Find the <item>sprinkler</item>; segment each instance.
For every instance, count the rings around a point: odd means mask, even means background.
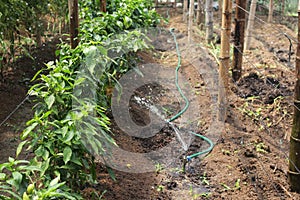
[[[178,63],[175,72],[175,83],[179,93],[184,100],[185,102],[185,107],[179,112],[170,119],[169,118],[168,122],[171,122],[178,118],[180,116],[188,109],[189,105],[189,101],[185,95],[183,93],[178,83],[178,72],[181,66],[181,55],[177,41],[176,36],[174,33],[175,28],[170,28],[170,32],[172,35],[176,46],[176,50],[178,59]],[[212,141],[208,138],[204,136],[191,131],[190,132],[190,133],[202,139],[208,143],[210,145],[206,150],[199,152],[193,154],[185,157],[183,163],[183,169],[185,173],[185,170],[186,164],[192,160],[192,158],[208,153],[213,149],[214,145]]]
[[[178,91],[185,102],[185,105],[183,109],[179,111],[179,112],[169,119],[166,119],[161,113],[158,108],[146,100],[136,96],[134,97],[137,102],[138,103],[143,105],[147,107],[151,112],[155,114],[159,117],[174,130],[178,139],[181,143],[183,147],[183,148],[186,152],[188,150],[188,146],[183,139],[179,130],[174,124],[173,121],[180,117],[183,113],[185,113],[188,108],[190,103],[186,96],[183,93],[179,85],[178,80],[178,72],[181,66],[181,56],[176,38],[176,36],[174,33],[175,28],[171,28],[170,31],[173,37],[175,42],[178,59],[178,63],[175,72],[175,84]],[[186,156],[184,156],[183,161],[183,172],[187,171],[186,170],[186,165],[195,157],[208,153],[213,149],[214,145],[212,141],[208,138],[200,134],[198,134],[192,131],[189,131],[189,133],[196,136],[200,138],[209,144],[208,148],[202,151]]]

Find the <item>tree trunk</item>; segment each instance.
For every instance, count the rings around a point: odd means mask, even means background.
[[[194,17],[194,0],[190,0],[189,11],[189,17],[188,32],[188,42],[190,45],[192,38],[192,29]]]
[[[205,9],[206,13],[205,18],[206,34],[206,39],[207,43],[211,43],[213,39],[213,13],[212,2],[214,1],[210,0],[206,0]]]
[[[68,0],[69,11],[70,23],[70,41],[71,47],[72,49],[76,48],[79,42],[78,34],[79,30],[79,26],[78,7],[78,0]]]
[[[296,67],[296,77],[297,79],[295,87],[294,102],[294,112],[293,123],[292,132],[290,138],[290,151],[289,156],[290,160],[289,165],[289,173],[288,171],[290,185],[292,190],[298,192],[300,192],[300,170],[299,172],[300,166],[300,110],[300,57],[300,45],[298,42],[297,46]],[[298,9],[298,41],[300,41],[300,2],[299,0]]]
[[[183,20],[186,24],[187,22],[188,8],[188,0],[183,0]]]
[[[227,108],[226,101],[226,94],[228,90],[228,75],[230,60],[230,42],[231,24],[232,2],[231,0],[223,0],[222,13],[222,19],[221,40],[221,48],[220,52],[219,77],[219,87],[218,104],[219,110],[218,115],[218,119],[222,121],[226,120],[221,118],[223,115],[226,119],[226,108]]]
[[[248,23],[245,35],[246,35],[245,39],[244,50],[249,50],[250,46],[251,39],[252,35],[252,31],[254,24],[255,14],[256,10],[256,6],[257,0],[252,0],[251,3],[250,9],[250,13],[248,19]]]
[[[243,52],[244,42],[245,22],[245,17],[246,1],[244,0],[236,0],[235,22],[235,27],[234,44],[235,44],[234,48],[233,63],[232,76],[234,81],[237,81],[241,76],[242,72]]]
[[[271,0],[269,2],[269,7],[268,20],[267,19],[268,23],[272,23],[273,19],[273,12],[274,4],[273,6],[274,2],[275,1]]]

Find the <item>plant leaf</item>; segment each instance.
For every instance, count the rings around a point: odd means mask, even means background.
[[[48,107],[49,110],[52,106],[55,100],[54,94],[52,94],[46,98],[45,101]]]
[[[64,148],[63,155],[63,159],[66,165],[70,160],[72,155],[72,149],[71,148],[67,146],[67,147]]]
[[[23,148],[23,147],[27,142],[27,140],[26,140],[24,141],[23,141],[20,143],[19,144],[16,151],[16,157],[18,157],[18,156],[21,152]]]
[[[35,123],[33,123],[28,127],[27,127],[21,135],[21,139],[24,140],[29,134],[38,124],[36,121]]]

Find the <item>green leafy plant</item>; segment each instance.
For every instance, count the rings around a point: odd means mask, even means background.
[[[204,176],[199,177],[201,178],[201,183],[205,185],[209,185],[209,181],[207,179],[205,171],[203,175]]]

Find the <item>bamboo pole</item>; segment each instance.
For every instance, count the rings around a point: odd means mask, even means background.
[[[236,81],[241,77],[242,71],[243,54],[244,42],[245,22],[245,17],[246,1],[244,0],[236,0],[236,4],[235,21],[235,28],[234,41],[235,47],[234,45],[233,63],[232,76],[234,81]]]
[[[76,48],[79,42],[78,34],[79,32],[79,24],[78,7],[78,0],[68,0],[69,13],[70,21],[70,41],[71,47],[72,49]]]
[[[203,0],[198,0],[197,12],[196,21],[197,25],[199,26],[200,30],[203,30],[204,20],[205,20],[204,15],[204,13]]]
[[[218,0],[219,10],[218,11],[218,15],[219,19],[223,18],[222,17],[222,6],[223,0]],[[219,24],[221,27],[222,24],[221,25],[222,22],[223,21],[221,20],[220,21],[221,23]]]
[[[281,6],[282,16],[285,16],[285,0],[282,0],[281,2]]]
[[[190,45],[192,38],[192,30],[194,15],[194,0],[190,0],[189,11],[189,16],[188,31],[188,42]]]
[[[229,89],[228,82],[228,73],[230,61],[230,44],[231,22],[231,18],[232,4],[231,0],[223,0],[222,13],[222,19],[221,40],[221,45],[219,69],[219,87],[218,104],[219,108],[218,119],[222,121],[223,121],[222,117],[223,115],[226,119],[226,106],[227,108],[225,96]]]
[[[298,42],[297,46],[296,63],[296,77],[297,79],[295,87],[294,98],[294,112],[293,123],[292,132],[290,138],[290,151],[289,156],[290,160],[289,165],[289,173],[288,171],[290,185],[292,190],[297,192],[300,193],[300,175],[299,171],[300,167],[300,110],[299,112],[300,106],[300,45]],[[298,41],[300,41],[300,2],[299,0],[298,9]]]
[[[271,0],[269,2],[269,7],[268,20],[267,19],[268,23],[271,23],[273,20],[273,12],[274,4],[273,6],[274,2],[275,1]]]
[[[100,0],[100,11],[102,12],[106,12],[106,0]]]
[[[252,30],[254,25],[254,21],[255,17],[256,9],[257,0],[252,0],[251,3],[250,9],[250,13],[248,19],[248,23],[245,35],[246,36],[245,39],[244,50],[249,50],[250,46],[250,43],[252,35]]]
[[[205,18],[206,34],[206,40],[208,44],[212,42],[213,38],[213,15],[212,0],[206,0],[205,9]]]
[[[183,20],[186,24],[187,22],[188,8],[188,0],[183,0]]]

